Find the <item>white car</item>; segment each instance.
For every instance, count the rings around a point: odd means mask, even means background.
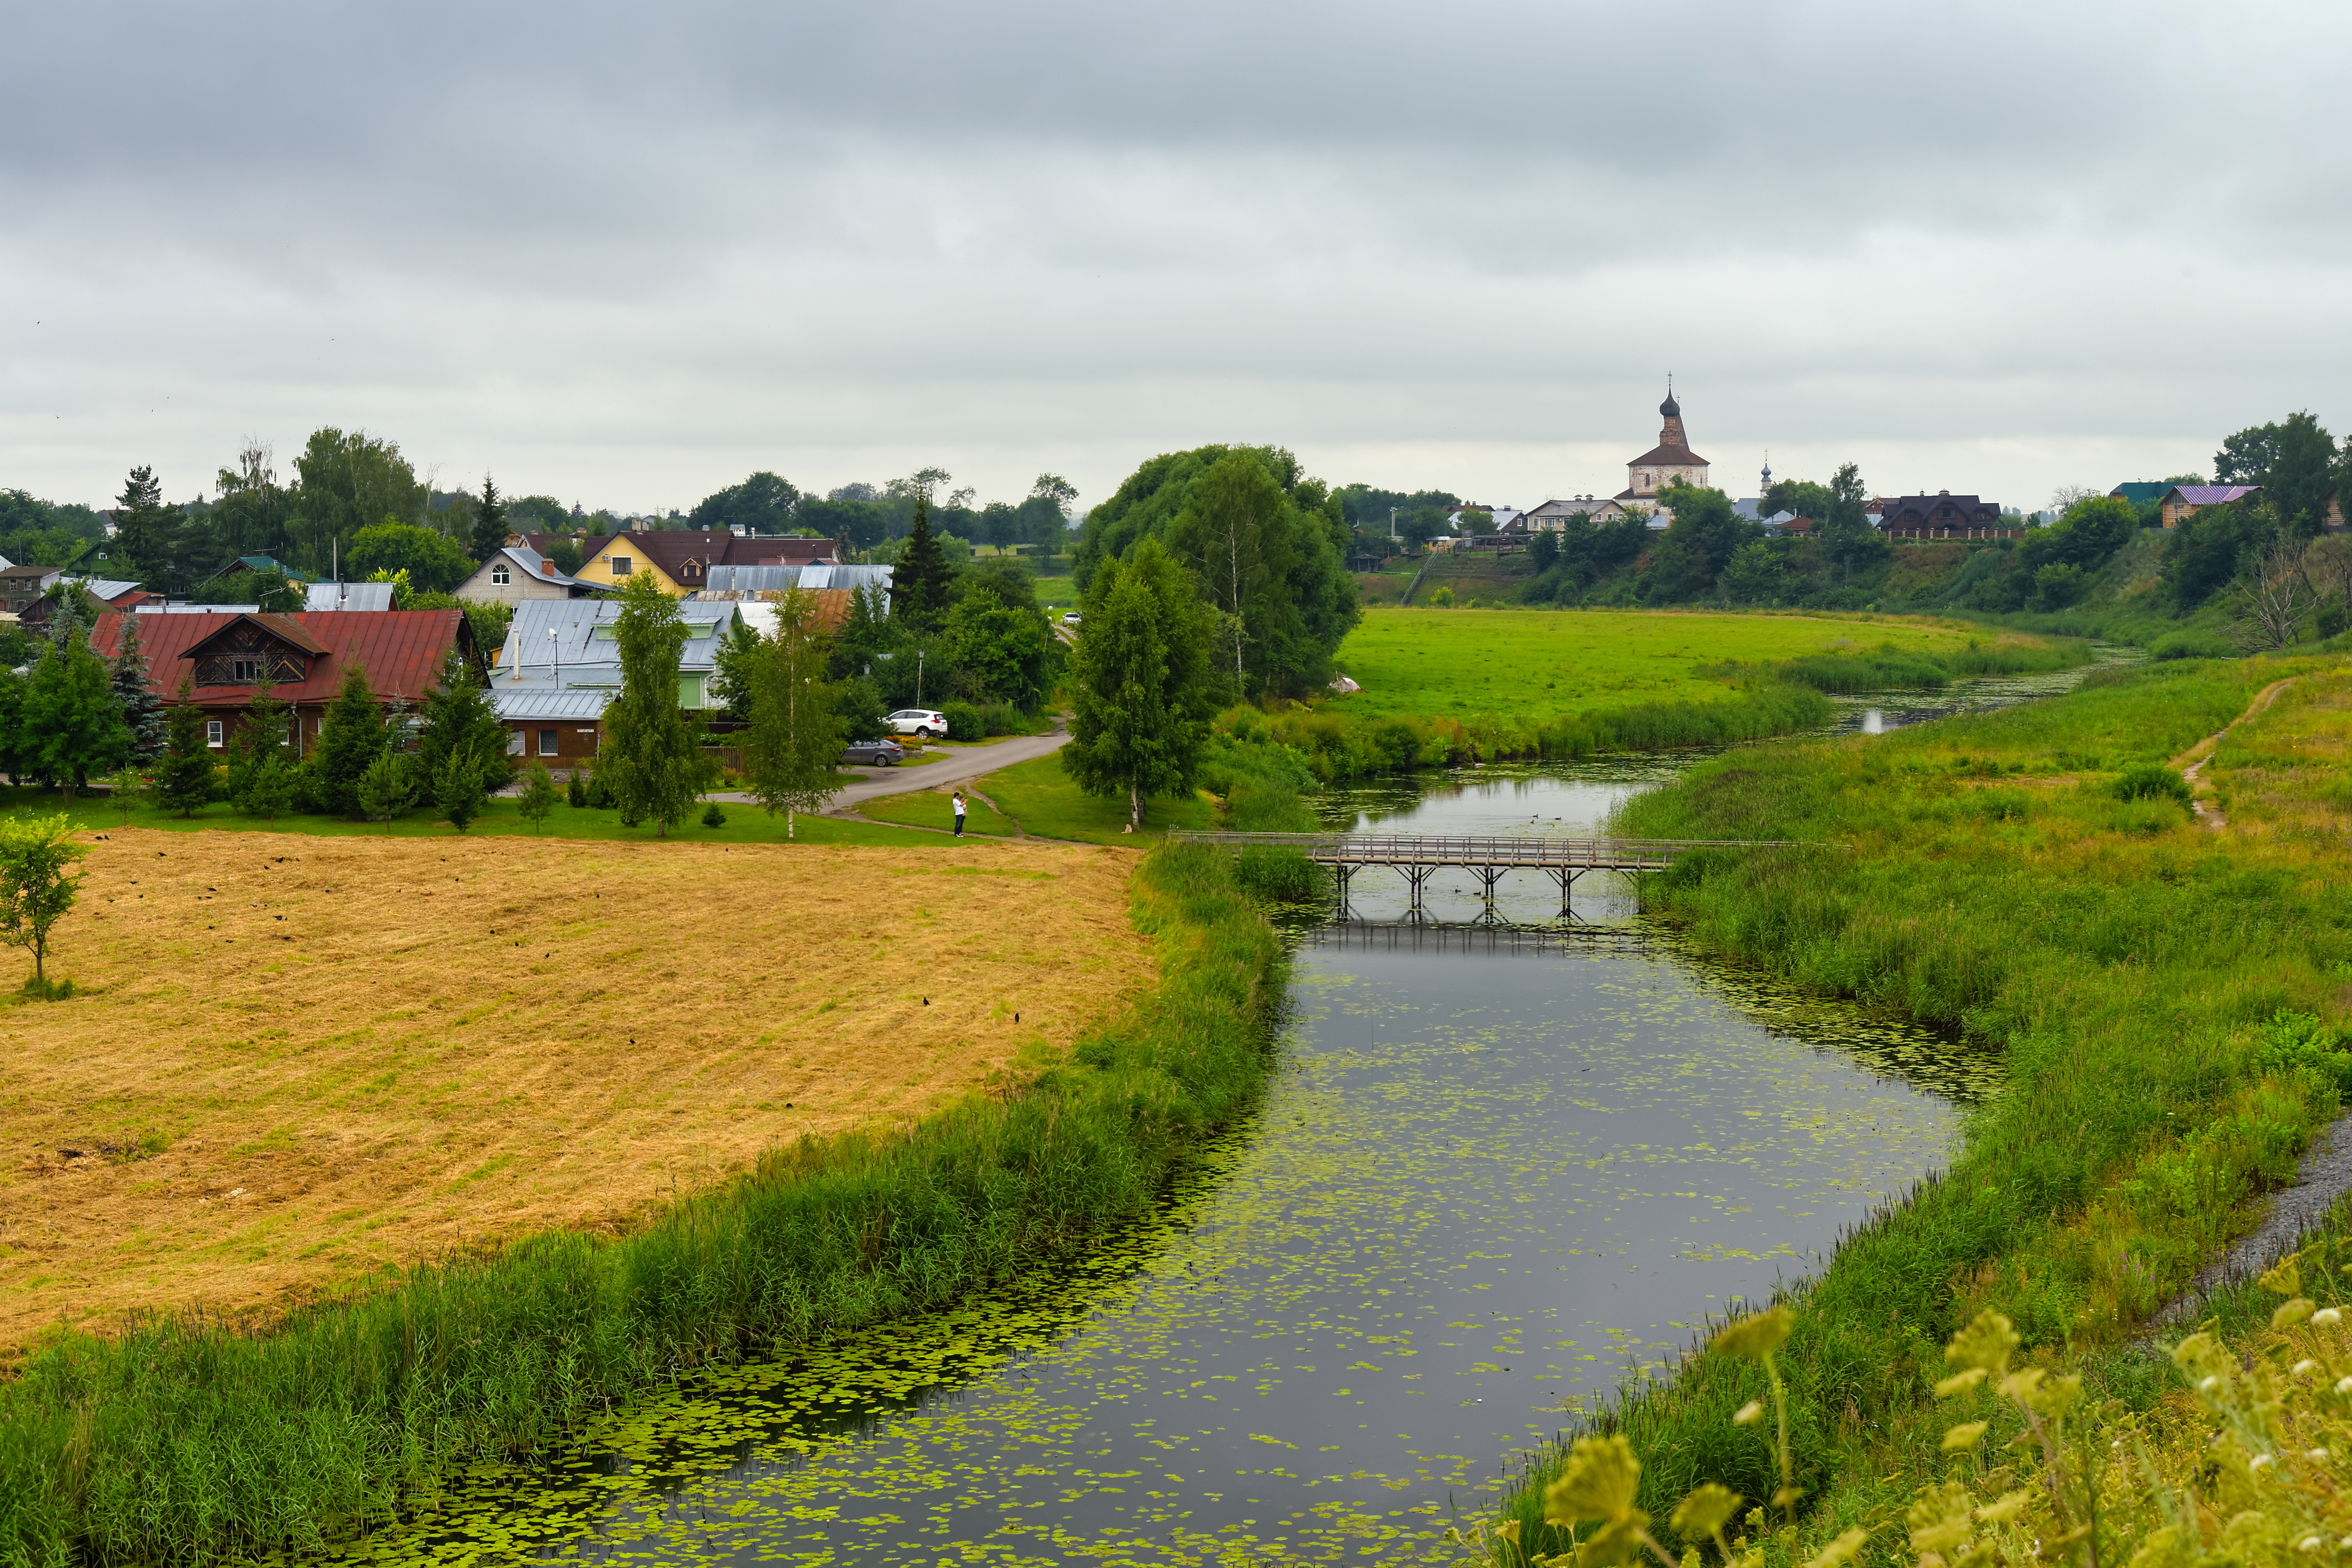
[[[949,729],[944,714],[936,710],[908,709],[891,713],[887,720],[896,732],[928,739],[944,736]]]
[[[1081,616],[1079,612],[1074,611],[1064,614],[1062,617],[1063,625],[1075,626],[1081,624]]]

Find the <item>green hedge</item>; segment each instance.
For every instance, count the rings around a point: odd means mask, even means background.
[[[1145,1214],[1186,1154],[1252,1101],[1267,1076],[1284,960],[1271,931],[1237,889],[1230,856],[1196,847],[1161,846],[1140,863],[1132,918],[1158,941],[1159,989],[1005,1100],[974,1098],[893,1139],[804,1140],[625,1239],[550,1233],[484,1257],[416,1268],[399,1286],[301,1310],[269,1333],[251,1333],[194,1319],[155,1323],[114,1342],[81,1336],[37,1354],[0,1393],[0,1562],[49,1568],[78,1559],[203,1561],[281,1547],[308,1551],[394,1510],[402,1494],[471,1457],[517,1454],[555,1441],[590,1412],[641,1393],[690,1367],[924,1310],[1084,1247],[1090,1237]]]

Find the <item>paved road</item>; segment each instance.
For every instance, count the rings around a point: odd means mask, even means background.
[[[852,767],[844,771],[859,777],[835,795],[826,808],[827,814],[845,815],[867,801],[969,779],[1058,751],[1068,739],[1066,730],[1058,726],[1053,732],[1043,736],[1008,738],[991,745],[951,749],[943,760],[904,768]],[[723,801],[744,801],[750,797],[740,794],[720,794],[710,797]]]

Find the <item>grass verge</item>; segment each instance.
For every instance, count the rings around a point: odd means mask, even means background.
[[[304,1310],[266,1335],[192,1321],[160,1321],[115,1341],[79,1339],[47,1349],[0,1391],[0,1561],[48,1566],[74,1558],[200,1560],[279,1548],[311,1550],[375,1517],[469,1456],[523,1452],[551,1440],[588,1412],[644,1390],[693,1364],[927,1308],[1084,1245],[1091,1235],[1143,1213],[1188,1150],[1252,1101],[1271,1063],[1269,1022],[1281,996],[1279,944],[1235,885],[1228,857],[1197,847],[1160,847],[1139,866],[1132,914],[1160,947],[1161,986],[1137,1008],[1000,1098],[969,1100],[896,1140],[806,1141],[772,1153],[751,1175],[682,1203],[643,1231],[614,1241],[565,1232],[414,1270],[398,1288]]]
[[[1747,751],[1699,765],[1672,786],[1628,803],[1622,829],[1643,837],[1830,840],[1852,851],[1696,856],[1654,880],[1643,896],[1707,944],[1764,963],[1817,990],[1886,1006],[2005,1045],[2012,1087],[1975,1118],[1948,1170],[1842,1245],[1816,1280],[1792,1293],[1798,1325],[1784,1361],[1814,1539],[1885,1517],[1939,1468],[1943,1424],[1928,1399],[1949,1334],[1982,1307],[2006,1311],[2043,1357],[2093,1354],[2120,1344],[2243,1223],[2243,1201],[2288,1178],[2309,1131],[2336,1112],[2340,1079],[2306,1059],[2334,1037],[2352,966],[2352,917],[2342,902],[2343,849],[2208,833],[2173,799],[2124,798],[2119,774],[2170,757],[2236,719],[2256,690],[2286,674],[2341,683],[2341,665],[2254,659],[2097,672],[2068,697],[1876,736]],[[1706,1352],[1663,1381],[1638,1383],[1601,1418],[1643,1455],[1643,1506],[1661,1515],[1699,1480],[1716,1480],[1756,1500],[1778,1487],[1769,1436],[1731,1417],[1766,1390],[1755,1363]],[[1510,1507],[1530,1551],[1565,1544],[1540,1516],[1545,1466]]]
[[[867,802],[856,808],[862,815],[877,821],[951,831],[953,827],[952,785],[941,785],[929,789]],[[1017,832],[1014,823],[968,792],[966,832],[1011,837]],[[989,784],[984,779],[980,786],[984,789]]]
[[[1129,824],[1126,800],[1089,796],[1069,777],[1058,754],[1050,754],[984,775],[978,785],[1031,837],[1132,846],[1136,837],[1121,832]],[[1155,799],[1146,803],[1142,832],[1155,837],[1171,828],[1202,829],[1210,825],[1212,803],[1197,795],[1189,797]]]

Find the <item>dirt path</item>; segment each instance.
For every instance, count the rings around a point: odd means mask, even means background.
[[[2267,710],[2279,693],[2300,677],[2287,677],[2272,683],[2256,695],[2246,710],[2218,731],[2203,739],[2170,761],[2169,765],[2181,772],[2192,791],[2191,807],[2201,826],[2210,831],[2220,831],[2228,826],[2226,816],[2209,801],[2201,773],[2222,740],[2234,728]]]

